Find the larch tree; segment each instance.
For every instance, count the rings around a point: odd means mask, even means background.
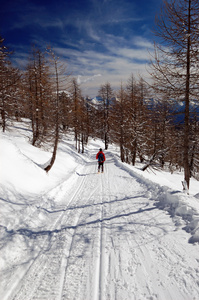
[[[166,96],[168,100],[171,99],[176,99],[183,102],[185,107],[184,114],[184,138],[183,151],[184,173],[184,189],[189,189],[190,179],[190,100],[194,98],[198,99],[199,85],[199,75],[198,71],[199,51],[198,45],[199,43],[199,0],[172,0],[170,1],[164,0],[161,12],[156,19],[155,35],[159,38],[159,44],[155,44],[155,51],[154,58],[152,62],[152,70],[151,74],[154,80],[154,88],[157,93]]]
[[[47,135],[47,131],[49,127],[49,114],[51,102],[52,94],[52,81],[51,79],[52,75],[49,70],[49,66],[44,53],[34,47],[32,48],[23,80],[24,84],[23,92],[25,97],[28,104],[28,111],[26,112],[28,116],[31,120],[32,132],[33,136],[32,141],[32,145],[38,146],[44,139]]]
[[[75,140],[76,144],[76,148],[80,153],[80,149],[81,141],[80,143],[81,137],[81,99],[82,97],[80,88],[76,78],[73,78],[71,85],[70,94],[71,92],[72,108],[72,126],[74,130]]]
[[[101,86],[98,93],[101,98],[102,98],[103,104],[103,120],[102,118],[103,129],[104,135],[105,147],[106,151],[108,149],[109,139],[110,139],[109,135],[110,123],[109,116],[111,104],[111,101],[114,95],[113,92],[111,85],[108,81],[107,83]]]
[[[54,89],[53,94],[51,106],[49,112],[49,123],[52,125],[51,134],[53,138],[53,149],[52,156],[49,163],[48,164],[45,168],[45,172],[49,172],[52,167],[54,163],[56,158],[58,145],[60,137],[60,126],[61,128],[63,118],[61,117],[62,111],[61,112],[60,98],[61,90],[63,90],[67,85],[68,77],[69,76],[64,73],[66,72],[65,67],[60,61],[59,57],[57,57],[53,50],[49,47],[48,52],[50,59],[52,78],[52,84]]]
[[[64,91],[63,90],[60,94],[59,100],[60,102],[61,120],[62,128],[65,133],[71,125],[71,98],[68,92]]]
[[[127,98],[126,92],[122,84],[121,85],[119,92],[118,90],[117,96],[117,100],[114,107],[113,111],[111,115],[112,119],[111,122],[112,126],[111,135],[112,140],[117,143],[119,142],[120,148],[120,157],[122,162],[126,161],[125,160],[126,140],[127,129],[128,123],[127,112],[126,107],[127,109],[126,96]]]
[[[20,73],[16,68],[12,67],[12,65],[10,59],[11,52],[8,49],[4,44],[4,40],[0,35],[0,102],[1,118],[1,122],[2,130],[5,131],[7,123],[7,119],[14,116],[16,117],[20,110],[16,104],[17,97],[16,95],[17,91],[16,87],[19,81],[20,77]]]
[[[142,162],[145,152],[146,154],[145,148],[148,148],[148,144],[146,143],[147,139],[147,134],[146,136],[147,131],[148,119],[146,113],[147,112],[146,107],[145,100],[148,96],[148,90],[142,78],[141,78],[137,82],[132,74],[128,81],[126,91],[127,89],[127,99],[126,104],[128,111],[128,148],[130,152],[130,162],[135,166],[136,157],[139,156]]]

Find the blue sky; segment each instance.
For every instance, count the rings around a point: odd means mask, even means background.
[[[1,4],[0,19],[0,33],[5,40],[5,44],[15,51],[14,57],[15,63],[22,68],[29,54],[30,46],[34,44],[39,47],[45,49],[46,45],[50,45],[63,62],[67,65],[67,71],[77,78],[84,95],[95,96],[101,84],[110,82],[113,88],[119,87],[122,81],[124,84],[132,74],[137,75],[147,76],[146,65],[149,56],[148,51],[153,50],[153,36],[151,32],[155,18],[155,14],[159,11],[162,0],[56,0],[52,1],[38,0],[6,0]]]

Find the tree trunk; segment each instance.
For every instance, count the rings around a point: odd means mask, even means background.
[[[56,96],[55,111],[56,115],[55,122],[56,122],[55,129],[55,136],[54,147],[52,157],[50,163],[45,169],[46,172],[48,172],[52,167],[54,163],[56,158],[57,150],[59,139],[59,81],[58,68],[57,61],[53,53],[53,58],[54,62],[56,77]]]
[[[184,136],[184,179],[186,182],[188,190],[189,190],[190,173],[189,158],[189,100],[190,90],[189,92],[190,86],[190,47],[191,43],[190,36],[190,31],[191,21],[190,10],[191,0],[189,0],[188,15],[188,20],[187,47],[187,55],[186,74],[186,82],[185,101],[185,116],[184,123],[185,121]]]
[[[1,110],[2,124],[2,128],[3,132],[5,132],[6,124],[5,111],[3,107]]]
[[[58,126],[56,126],[56,133],[54,147],[52,156],[51,160],[49,164],[45,169],[46,172],[48,172],[52,167],[55,161],[56,157],[57,150],[59,138],[59,133]]]

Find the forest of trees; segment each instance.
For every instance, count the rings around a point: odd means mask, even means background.
[[[90,137],[103,139],[106,150],[111,142],[117,143],[120,147],[120,156],[122,161],[135,165],[137,160],[143,163],[143,171],[149,167],[160,168],[169,168],[170,172],[183,169],[185,176],[183,185],[185,189],[189,189],[189,183],[191,175],[199,180],[199,118],[198,113],[199,101],[199,74],[198,70],[199,54],[199,5],[198,0],[174,0],[170,1],[164,1],[161,13],[156,19],[155,34],[160,41],[154,47],[154,56],[151,61],[150,72],[153,81],[152,85],[147,84],[141,76],[138,80],[132,74],[127,82],[122,84],[119,90],[114,91],[109,82],[105,83],[99,88],[98,95],[100,100],[98,105],[94,105],[91,100],[82,96],[81,89],[75,78],[67,75],[66,67],[62,65],[59,59],[51,48],[44,52],[36,47],[32,48],[27,62],[26,69],[22,71],[12,66],[11,59],[12,53],[7,49],[4,39],[0,36],[0,104],[1,114],[0,125],[4,132],[12,120],[19,121],[23,118],[29,118],[32,132],[31,144],[37,147],[41,147],[46,144],[52,147],[52,157],[45,169],[47,173],[51,168],[55,160],[58,143],[62,136],[69,131],[74,133],[75,144],[78,152],[84,152],[84,147]],[[179,113],[179,106],[175,103],[179,103],[185,109]],[[174,117],[180,113],[183,114],[179,121]]]

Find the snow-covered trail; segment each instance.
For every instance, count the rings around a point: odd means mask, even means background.
[[[26,240],[26,246],[30,248],[25,262],[19,262],[10,273],[10,277],[5,288],[2,300],[86,300],[106,300],[110,299],[125,300],[143,300],[147,299],[170,300],[199,300],[199,255],[197,255],[193,245],[187,243],[188,235],[184,230],[177,230],[172,220],[167,212],[160,210],[155,206],[153,199],[149,199],[151,194],[146,185],[139,182],[127,172],[116,164],[114,159],[108,151],[106,155],[105,171],[102,175],[96,173],[97,169],[94,151],[90,157],[90,162],[82,166],[75,175],[77,178],[72,186],[68,188],[69,178],[42,197],[46,201],[49,195],[54,196],[54,206],[47,208],[41,202],[31,214],[31,218],[35,218],[39,215],[45,225],[42,229],[38,226],[37,230],[18,230],[15,234],[20,238]],[[56,204],[56,198],[60,199]]]

